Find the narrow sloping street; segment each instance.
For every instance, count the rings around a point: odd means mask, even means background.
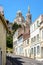
[[[25,58],[27,57],[16,56],[8,57],[7,55],[7,61],[8,59],[11,63],[11,65],[43,65],[43,62],[34,60],[35,59]]]

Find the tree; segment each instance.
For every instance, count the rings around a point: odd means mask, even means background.
[[[13,48],[13,34],[7,32],[7,44],[6,44],[8,48]],[[19,25],[16,23],[14,23],[12,27],[12,28],[14,34],[16,30],[21,27],[20,23]]]
[[[13,31],[13,34],[18,28],[22,28],[21,27],[20,23],[19,25],[16,23],[14,23],[12,27]]]
[[[12,27],[12,29],[16,31],[18,28],[19,27],[17,23],[14,23]]]
[[[7,44],[6,44],[8,48],[13,48],[13,38],[12,34],[7,34]]]

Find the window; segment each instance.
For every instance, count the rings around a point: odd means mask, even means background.
[[[37,41],[39,41],[39,34],[37,34]]]
[[[37,26],[38,28],[39,21],[37,21]]]
[[[36,41],[36,37],[34,35],[34,43]]]
[[[43,29],[42,31],[42,40],[43,38]]]
[[[31,43],[35,42],[34,41],[34,37],[31,39]]]
[[[33,38],[31,38],[31,43],[33,43]]]
[[[29,44],[29,38],[27,41],[27,44]]]
[[[35,29],[35,23],[34,25],[34,31]]]
[[[37,28],[39,24],[39,21],[37,21]]]
[[[36,56],[36,47],[34,47],[34,56]]]
[[[31,48],[31,54],[33,54],[33,48]]]
[[[17,41],[16,42],[15,40],[14,45],[17,45]]]
[[[40,52],[40,48],[41,47],[37,46],[37,54],[41,53]]]

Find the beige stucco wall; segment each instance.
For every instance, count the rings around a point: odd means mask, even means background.
[[[2,65],[5,65],[6,61],[6,30],[2,22],[1,21],[0,19],[0,46],[2,53]]]

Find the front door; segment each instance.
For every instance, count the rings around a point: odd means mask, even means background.
[[[36,57],[36,47],[34,47],[34,60]]]
[[[25,48],[25,55],[27,58],[27,50]]]
[[[41,47],[41,56],[43,59],[43,47]]]
[[[2,54],[0,49],[0,65],[2,65]]]

